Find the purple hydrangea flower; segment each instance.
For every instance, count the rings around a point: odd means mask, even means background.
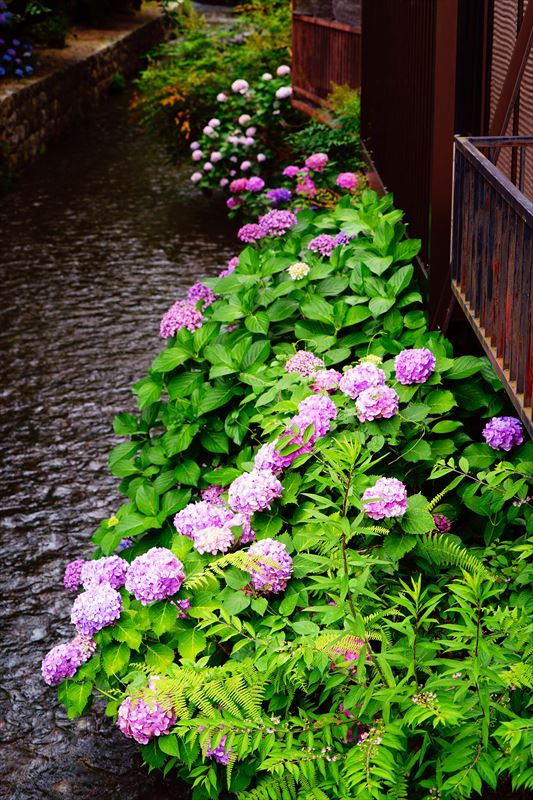
[[[314,153],[305,160],[305,166],[315,171],[321,172],[325,167],[329,161],[327,154],[323,153]]]
[[[362,499],[364,512],[373,519],[378,520],[385,518],[402,516],[407,511],[407,491],[405,485],[399,480],[395,478],[387,478],[383,477],[378,479],[374,486],[366,489],[363,494]]]
[[[248,223],[241,227],[238,232],[237,235],[240,240],[246,243],[250,243],[262,239],[267,234],[261,225],[254,223]]]
[[[340,188],[352,191],[356,189],[359,181],[357,174],[352,172],[345,172],[341,173],[337,176],[336,183]]]
[[[57,684],[66,679],[73,677],[79,666],[83,663],[84,659],[80,647],[73,643],[69,642],[56,646],[44,657],[41,668],[43,679],[47,684],[52,686]]]
[[[242,532],[239,540],[239,544],[246,544],[255,541],[255,531],[252,529],[251,520],[249,516],[242,514],[237,514],[235,517],[235,525],[240,525],[242,528]]]
[[[282,449],[289,444],[301,444],[299,449],[287,455],[283,455],[277,448],[279,446],[279,440],[273,443],[268,443],[262,446],[257,453],[254,462],[254,469],[264,469],[272,472],[277,475],[284,469],[291,465],[296,458],[303,453],[311,451],[311,445],[303,443],[303,439],[299,434],[294,436],[292,431],[286,431],[282,438],[289,436],[292,438],[287,442],[283,442]]]
[[[233,481],[228,490],[228,500],[231,508],[245,515],[250,515],[257,511],[269,509],[272,501],[282,495],[282,485],[273,473],[264,469],[254,469],[250,472],[242,474]]]
[[[80,649],[82,660],[82,664],[89,660],[96,650],[97,645],[92,636],[84,634],[79,634],[73,639],[72,644],[76,646]]]
[[[325,257],[329,257],[337,245],[334,237],[328,234],[320,234],[309,242],[308,249]]]
[[[201,490],[200,493],[202,500],[211,504],[222,506],[225,504],[221,499],[222,495],[225,491],[225,487],[216,485],[211,485],[206,488]]]
[[[227,267],[218,274],[218,277],[221,278],[225,277],[233,273],[238,266],[239,262],[239,256],[235,256],[230,259],[227,265]]]
[[[130,547],[134,544],[134,539],[130,537],[126,537],[122,539],[117,547],[117,551],[121,551]]]
[[[326,369],[324,370],[320,370],[312,374],[313,381],[310,387],[313,392],[321,392],[323,391],[332,392],[339,388],[339,384],[342,378],[342,374],[338,371],[334,369]]]
[[[166,710],[153,699],[145,700],[141,698],[135,699],[127,697],[121,704],[118,710],[117,724],[122,732],[126,737],[131,738],[141,744],[146,744],[155,737],[168,734],[176,720],[174,709]]]
[[[77,559],[66,565],[63,582],[66,589],[70,591],[77,591],[81,584],[81,570],[85,563],[85,559]]]
[[[330,427],[330,421],[336,418],[337,414],[337,410],[335,405],[329,396],[321,394],[314,394],[300,402],[298,406],[298,414],[293,417],[288,425],[292,428],[298,428],[300,435],[302,435],[308,426],[312,424],[314,429],[309,441],[313,443],[327,434]]]
[[[195,303],[187,300],[179,300],[166,312],[161,321],[160,326],[160,335],[165,338],[172,337],[180,328],[186,328],[192,332],[202,326],[203,320],[202,312],[197,309]]]
[[[297,223],[297,218],[292,212],[285,210],[272,209],[259,218],[258,222],[265,235],[273,235],[278,236],[283,235],[293,226]]]
[[[87,589],[96,585],[106,583],[110,585],[113,589],[117,589],[124,585],[126,576],[129,566],[128,562],[116,555],[112,555],[95,560],[85,562],[82,567],[81,572],[81,582],[84,588]]]
[[[292,559],[282,542],[269,538],[258,541],[248,549],[248,554],[259,561],[260,567],[250,567],[251,583],[255,591],[262,593],[278,593],[284,591],[292,573]],[[275,566],[263,560],[274,562]]]
[[[285,202],[289,202],[292,197],[291,191],[285,188],[276,188],[271,190],[266,193],[266,198],[270,200],[272,205],[276,207],[281,204]]]
[[[230,528],[226,526],[222,527],[216,526],[209,526],[195,531],[193,538],[194,547],[200,554],[209,553],[213,554],[221,553],[225,553],[231,548],[234,543],[234,537]]]
[[[211,526],[220,527],[231,526],[231,524],[239,524],[234,521],[235,516],[232,511],[223,505],[216,503],[203,500],[195,503],[190,503],[177,514],[174,519],[174,524],[179,533],[192,539],[197,531]]]
[[[191,600],[187,598],[178,600],[173,604],[178,608],[178,618],[187,618],[187,613],[186,613],[189,609],[191,605]]]
[[[247,190],[253,192],[260,192],[265,187],[265,183],[263,179],[257,176],[251,176],[247,181]]]
[[[296,372],[305,377],[312,375],[317,369],[324,366],[324,361],[309,351],[302,350],[298,351],[285,362],[285,372]]]
[[[125,586],[127,591],[133,594],[143,605],[147,605],[157,600],[161,600],[171,597],[179,591],[185,577],[182,563],[169,549],[162,547],[154,547],[142,555],[137,557],[131,564],[127,574]]]
[[[217,295],[214,294],[211,289],[197,280],[190,288],[188,292],[187,299],[195,304],[202,300],[202,308],[204,309],[212,304],[217,299]]]
[[[349,397],[355,399],[362,391],[379,386],[384,385],[386,380],[386,376],[384,372],[372,363],[364,362],[355,367],[351,367],[344,372],[339,383],[339,390]]]
[[[436,361],[435,357],[431,351],[426,348],[418,349],[405,349],[396,356],[395,363],[396,378],[402,385],[407,385],[426,382],[435,369]]]
[[[493,417],[483,429],[482,434],[488,445],[492,448],[498,450],[510,451],[513,447],[521,444],[524,440],[523,429],[520,421],[516,418],[507,416],[501,417]]]
[[[206,751],[206,757],[212,758],[217,762],[226,766],[229,762],[230,752],[226,752],[225,746],[227,738],[227,735],[223,735],[219,743],[215,748],[211,748],[211,741],[209,744]]]
[[[92,587],[78,596],[74,602],[71,613],[71,621],[76,627],[78,632],[88,635],[93,635],[104,627],[112,624],[119,619],[123,607],[121,595],[106,582]]]
[[[356,400],[356,406],[358,419],[362,422],[383,418],[390,418],[397,413],[399,400],[398,396],[394,389],[383,385],[366,389],[360,393]]]
[[[293,178],[297,176],[301,169],[300,167],[293,165],[288,165],[282,172],[283,176],[290,178]]]
[[[342,231],[338,231],[340,232],[336,234],[334,238],[335,244],[337,246],[345,245],[349,244],[351,238],[346,234]]]
[[[442,514],[434,514],[433,518],[436,528],[440,532],[449,532],[452,527],[452,523],[450,519],[446,516]]]

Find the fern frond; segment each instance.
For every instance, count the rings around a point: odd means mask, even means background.
[[[240,550],[223,555],[215,561],[211,563],[201,572],[190,576],[184,583],[185,588],[195,591],[208,589],[210,580],[219,577],[223,577],[225,569],[229,567],[235,567],[241,570],[249,573],[253,570],[263,572],[266,566],[276,568],[280,566],[274,561],[266,557],[250,556],[246,551]]]
[[[438,564],[448,564],[456,566],[469,573],[475,575],[488,579],[494,580],[495,577],[476,556],[469,553],[465,548],[442,533],[436,532],[431,532],[423,536],[416,549],[423,555]]]
[[[512,665],[509,669],[499,673],[500,677],[508,687],[516,686],[533,689],[533,666],[526,663],[520,662]]]
[[[430,512],[440,503],[444,496],[454,489],[464,478],[466,476],[460,475],[452,480],[450,484],[446,487],[439,493],[429,502],[426,509]]]
[[[261,781],[256,788],[250,791],[241,792],[239,795],[239,800],[272,800],[272,798],[290,798],[290,800],[296,800],[297,796],[296,783],[293,777],[289,774],[282,776],[271,776]]]

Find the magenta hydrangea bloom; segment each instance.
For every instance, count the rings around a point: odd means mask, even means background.
[[[239,540],[239,544],[246,544],[255,541],[255,532],[252,527],[251,520],[249,516],[242,514],[236,514],[235,517],[234,525],[240,525],[242,529],[242,532]]]
[[[342,374],[338,371],[334,369],[324,369],[316,372],[312,374],[313,381],[310,387],[313,392],[324,392],[322,391],[332,392],[337,389],[342,378]]]
[[[297,218],[292,212],[285,210],[272,209],[259,218],[258,222],[265,235],[272,235],[277,236],[284,235],[291,227],[297,223]]]
[[[221,278],[225,277],[233,273],[236,268],[238,267],[239,263],[239,256],[235,256],[230,259],[227,265],[227,267],[218,274],[218,277]]]
[[[99,559],[85,562],[82,567],[81,572],[81,582],[84,588],[86,589],[99,584],[107,583],[114,589],[118,589],[124,585],[126,576],[129,566],[128,562],[124,559],[116,555],[107,556]]]
[[[74,602],[71,613],[71,621],[81,634],[92,635],[119,619],[123,607],[121,595],[107,583],[103,583],[90,588],[78,596]]]
[[[125,589],[144,605],[171,597],[179,591],[185,577],[182,563],[169,549],[162,547],[154,547],[135,559],[131,564],[126,577]]]
[[[309,242],[308,249],[325,257],[329,257],[337,245],[334,237],[329,234],[320,234]]]
[[[212,526],[219,527],[229,526],[235,524],[233,512],[225,506],[218,503],[203,500],[195,503],[190,503],[177,514],[174,519],[174,524],[179,533],[188,537],[193,538],[196,531]]]
[[[298,183],[295,190],[298,195],[309,198],[313,198],[317,193],[317,189],[315,183],[309,176],[305,176],[300,183]]]
[[[247,181],[247,190],[253,192],[260,192],[265,186],[265,181],[261,178],[257,176],[251,176]]]
[[[294,436],[292,431],[286,431],[283,436],[292,436],[289,442],[283,442],[283,448],[289,444],[301,444],[301,448],[287,455],[283,455],[277,448],[279,447],[279,439],[276,442],[264,444],[258,451],[254,460],[254,469],[263,469],[271,471],[275,474],[279,474],[282,470],[290,466],[297,457],[303,453],[311,451],[311,445],[303,443],[303,440],[299,434]]]
[[[237,235],[240,240],[245,243],[250,243],[262,239],[267,234],[261,225],[254,223],[248,223],[241,227],[238,232]]]
[[[208,553],[212,554],[225,553],[231,548],[234,543],[234,537],[230,527],[209,526],[195,531],[193,538],[194,547],[200,554]]]
[[[305,166],[315,171],[320,172],[325,168],[329,161],[327,154],[323,153],[314,153],[305,160]]]
[[[324,366],[324,361],[309,351],[302,350],[298,351],[285,362],[285,372],[296,372],[305,377],[312,375],[317,369]]]
[[[254,469],[250,472],[242,474],[233,481],[228,490],[228,499],[230,507],[236,511],[245,515],[251,515],[257,511],[269,509],[273,500],[280,497],[282,493],[282,485],[273,473],[264,469]]]
[[[233,193],[239,193],[247,190],[248,186],[248,179],[243,177],[244,178],[238,178],[232,181],[229,185],[229,191]]]
[[[77,559],[66,565],[63,582],[66,589],[70,591],[76,591],[81,585],[81,570],[85,563],[85,559]]]
[[[418,349],[405,349],[396,356],[395,361],[395,367],[396,377],[399,383],[406,385],[421,383],[426,382],[435,369],[436,361],[435,357],[431,351],[426,348]]]
[[[169,733],[176,720],[174,709],[166,710],[154,700],[144,700],[140,698],[135,700],[128,696],[121,704],[118,710],[118,716],[117,723],[123,734],[141,744],[146,744],[155,737],[165,735]]]
[[[357,671],[357,663],[363,648],[366,642],[356,637],[353,644],[356,649],[352,650],[349,650],[345,648],[334,648],[334,653],[343,656],[344,663],[342,666],[346,667],[351,671]],[[371,662],[371,657],[367,650],[365,658],[365,662]]]
[[[286,177],[293,178],[297,176],[301,169],[301,168],[295,165],[290,165],[283,169],[282,175]]]
[[[407,510],[407,491],[405,485],[399,480],[395,478],[387,478],[383,477],[378,479],[374,486],[366,489],[362,496],[363,509],[366,515],[376,520],[387,518],[402,516]]]
[[[384,385],[386,380],[386,376],[384,372],[375,365],[367,362],[363,362],[357,366],[347,369],[342,376],[339,385],[339,390],[352,399],[356,399],[361,392],[367,389],[379,386]]]
[[[399,399],[395,390],[384,385],[368,388],[360,393],[356,400],[356,406],[358,419],[362,422],[383,418],[390,418],[396,414],[398,410]]]
[[[282,542],[269,538],[258,541],[248,549],[248,554],[259,561],[260,566],[250,568],[251,584],[258,593],[278,593],[284,591],[292,573],[292,559]],[[275,564],[267,563],[262,559],[267,559]]]
[[[449,532],[452,527],[452,523],[450,519],[446,516],[442,514],[434,514],[433,517],[436,529],[440,532]]]
[[[222,506],[225,504],[221,498],[225,490],[225,487],[216,485],[210,485],[210,486],[200,491],[200,495],[203,501],[216,505]]]
[[[319,438],[323,437],[328,433],[330,426],[330,421],[336,418],[337,414],[337,410],[335,405],[329,396],[321,394],[314,394],[300,402],[298,406],[298,414],[293,417],[289,424],[290,428],[297,428],[301,436],[308,426],[312,424],[315,427],[309,441],[313,443]]]
[[[202,301],[202,308],[204,309],[212,304],[217,299],[217,295],[215,295],[209,287],[198,281],[196,281],[190,288],[187,295],[188,300],[196,304],[198,301]]]
[[[483,429],[482,434],[488,445],[492,448],[498,450],[510,451],[513,447],[521,444],[524,440],[523,427],[518,419],[510,416],[505,416],[501,417],[493,417]]]
[[[212,758],[217,762],[226,766],[229,762],[230,752],[226,752],[225,746],[226,744],[227,736],[223,735],[219,743],[215,748],[211,748],[210,743],[206,751],[206,757]]]
[[[356,189],[358,185],[359,179],[356,173],[350,172],[343,172],[338,175],[336,181],[337,186],[348,191],[352,191]]]
[[[160,326],[160,335],[165,338],[169,338],[182,328],[186,328],[192,332],[202,326],[203,320],[203,316],[201,311],[197,309],[195,303],[188,300],[179,300],[166,312],[161,321]]]
[[[72,642],[61,644],[56,646],[49,651],[42,661],[41,670],[44,681],[49,685],[56,685],[63,680],[73,677],[79,666],[83,663],[84,660],[81,648]]]

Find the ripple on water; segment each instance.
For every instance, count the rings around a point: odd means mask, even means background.
[[[40,660],[48,648],[73,635],[68,620],[72,597],[61,587],[65,562],[89,553],[89,535],[103,516],[111,515],[117,503],[116,485],[106,466],[107,452],[116,442],[110,423],[114,414],[134,407],[130,386],[145,370],[160,347],[158,319],[196,278],[219,271],[236,251],[236,240],[223,212],[191,191],[188,164],[176,172],[160,145],[127,123],[127,98],[112,101],[54,148],[21,180],[16,191],[0,201],[0,275],[2,294],[0,337],[0,427],[3,448],[0,474],[6,497],[0,546],[2,597],[0,608],[3,660],[0,682],[0,738],[3,764],[0,779],[0,797],[18,800],[44,798],[146,800],[179,800],[187,795],[174,782],[143,771],[135,746],[115,729],[101,713],[70,722],[39,674]]]

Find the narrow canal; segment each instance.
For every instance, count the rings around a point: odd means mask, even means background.
[[[40,678],[40,660],[48,648],[72,636],[69,613],[72,597],[62,587],[62,573],[68,560],[89,555],[89,537],[101,517],[111,515],[117,503],[116,484],[106,467],[107,452],[116,442],[111,425],[113,414],[135,408],[130,387],[150,363],[160,346],[158,331],[160,317],[197,277],[218,271],[234,253],[236,240],[223,211],[191,191],[188,164],[176,172],[161,146],[128,123],[128,97],[108,101],[96,115],[71,132],[22,178],[14,192],[0,200],[0,275],[2,291],[0,345],[2,459],[0,469],[5,499],[0,547],[2,594],[0,625],[3,655],[0,676],[0,797],[18,800],[44,798],[146,800],[182,799],[183,791],[174,783],[142,770],[135,746],[99,714],[69,722],[53,691]]]

